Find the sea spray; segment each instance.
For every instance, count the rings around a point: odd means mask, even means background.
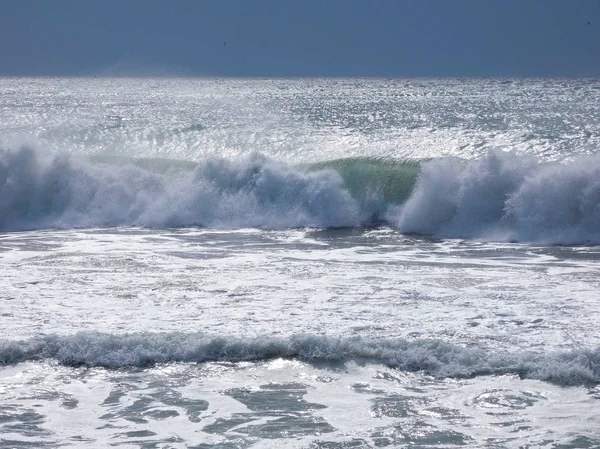
[[[403,232],[457,238],[473,238],[502,241],[525,241],[570,244],[600,242],[600,157],[590,157],[564,163],[539,161],[533,157],[495,150],[476,160],[466,161],[455,158],[438,158],[423,164],[419,178],[412,194],[405,204],[390,208],[387,217],[390,224]]]
[[[159,159],[153,162],[119,158],[108,161],[89,160],[62,154],[49,155],[27,148],[0,151],[0,230],[7,231],[35,229],[115,226],[244,228],[251,227],[273,229],[305,227],[326,228],[388,225],[406,233],[456,238],[572,244],[600,242],[600,157],[588,157],[562,163],[540,161],[533,157],[497,150],[471,161],[451,157],[420,161],[397,161],[367,158],[353,158],[300,166],[287,165],[256,153],[240,161],[213,157],[193,164]]]
[[[8,231],[54,227],[130,226],[175,227],[181,226],[286,228],[291,227],[342,227],[361,225],[361,214],[357,203],[343,187],[341,178],[334,170],[328,169],[311,172],[297,170],[259,155],[254,155],[242,161],[211,159],[201,162],[194,171],[179,170],[174,173],[157,173],[132,165],[111,165],[90,162],[65,155],[46,156],[27,148],[14,151],[0,151],[0,229]]]

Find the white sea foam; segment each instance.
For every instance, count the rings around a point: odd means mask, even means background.
[[[598,249],[452,241],[444,237],[570,243],[598,242],[596,181],[600,143],[598,80],[430,80],[2,79],[0,150],[0,222],[3,289],[0,314],[0,446],[152,446],[291,447],[521,446],[599,447],[600,348],[596,327],[600,285],[597,273]],[[212,228],[386,226],[381,229],[322,230],[262,230],[167,229],[186,225]],[[437,237],[432,239],[403,235],[387,227]],[[5,231],[54,227],[67,229],[11,233]],[[123,229],[68,229],[114,225]],[[18,149],[27,142],[36,150]]]
[[[433,376],[446,377],[469,377],[483,375],[515,374],[525,378],[537,379],[564,385],[595,384],[600,382],[600,349],[582,349],[566,352],[539,353],[518,351],[493,353],[478,349],[460,347],[440,340],[379,340],[356,337],[346,338],[334,338],[325,336],[297,335],[286,338],[258,337],[247,339],[223,336],[212,336],[199,333],[148,333],[117,335],[98,333],[80,333],[70,336],[46,335],[22,341],[0,341],[0,363],[6,365],[46,359],[56,359],[60,364],[95,366],[115,368],[171,362],[250,361],[295,357],[308,362],[325,361],[346,361],[354,359],[368,359],[407,371],[422,371]]]
[[[388,220],[404,232],[434,235],[443,237],[480,238],[498,240],[537,241],[551,243],[573,243],[600,242],[600,158],[582,158],[567,163],[541,162],[534,158],[501,151],[492,151],[480,159],[468,161],[451,158],[439,158],[423,164],[420,176],[409,200],[404,205],[390,209]]]
[[[467,161],[455,158],[440,158],[421,163],[412,163],[352,159],[301,167],[286,165],[257,154],[239,161],[212,158],[197,164],[174,164],[170,170],[159,164],[123,162],[109,164],[77,159],[66,155],[45,156],[34,150],[23,148],[16,151],[0,151],[0,229],[7,231],[53,227],[135,226],[164,227],[197,226],[235,228],[352,227],[384,222],[404,232],[437,236],[572,244],[600,242],[600,158],[580,158],[568,163],[540,162],[536,158],[494,150],[477,160]]]
[[[342,188],[342,180],[335,171],[327,169],[309,173],[294,169],[256,154],[240,162],[221,159],[208,159],[192,171],[179,171],[169,174],[156,173],[130,165],[120,166],[92,163],[62,155],[44,157],[39,152],[24,148],[17,151],[4,151],[0,153],[0,228],[4,230],[16,230],[52,227],[80,227],[133,225],[163,227],[194,225],[216,227],[262,227],[275,228],[308,226],[313,227],[354,226],[361,224],[359,207],[349,193]]]

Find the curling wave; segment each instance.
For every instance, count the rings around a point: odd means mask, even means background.
[[[83,160],[64,155],[46,156],[34,150],[23,148],[16,151],[0,151],[0,230],[8,231],[58,227],[138,226],[159,227],[198,226],[228,228],[249,227],[272,228],[303,227],[354,227],[386,224],[406,233],[447,237],[571,244],[600,242],[600,157],[593,157],[562,163],[540,161],[534,158],[495,150],[476,160],[469,161],[453,158],[441,158],[425,161],[398,161],[368,158],[352,158],[294,167],[257,155],[238,161],[211,159],[198,163],[162,160]]]
[[[69,336],[47,335],[21,341],[0,341],[0,364],[7,365],[30,361],[52,359],[69,366],[97,366],[109,368],[143,367],[159,363],[178,362],[200,363],[214,361],[261,361],[275,358],[292,357],[308,362],[325,361],[347,361],[355,359],[366,359],[405,371],[420,372],[439,377],[466,377],[513,374],[525,378],[536,379],[563,385],[600,384],[600,348],[546,353],[520,352],[504,352],[492,353],[479,349],[465,348],[438,340],[371,339],[356,337],[347,338],[307,335],[297,335],[284,338],[260,337],[249,339],[221,336],[212,336],[199,333],[145,333],[118,335],[98,333],[80,333]]]

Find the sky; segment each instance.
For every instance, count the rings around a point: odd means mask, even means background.
[[[285,77],[329,76],[420,77],[600,76],[600,0],[171,0],[0,0],[0,76],[220,76]]]

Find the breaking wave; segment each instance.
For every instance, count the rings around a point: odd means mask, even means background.
[[[600,158],[593,157],[566,162],[542,162],[535,158],[494,150],[477,160],[467,161],[455,158],[439,158],[426,161],[402,161],[368,158],[352,158],[301,166],[290,166],[256,154],[244,160],[209,159],[199,163],[153,159],[80,159],[66,155],[46,155],[28,148],[0,152],[0,231],[11,231],[57,227],[61,228],[115,226],[177,227],[183,226],[284,228],[291,227],[356,227],[386,224],[402,232],[442,237],[572,244],[600,242]]]
[[[134,226],[167,227],[190,226],[223,227],[263,227],[268,228],[357,226],[361,224],[361,212],[357,203],[343,186],[340,176],[334,170],[300,171],[257,154],[243,161],[230,161],[223,159],[210,159],[198,164],[193,170],[177,167],[156,169],[159,164],[149,165],[92,163],[65,155],[44,156],[30,149],[25,148],[15,152],[5,151],[0,154],[0,230],[17,230],[54,227]]]
[[[496,240],[535,241],[553,243],[600,243],[600,157],[581,158],[567,163],[541,162],[535,158],[494,150],[478,160],[466,161],[453,158],[436,159],[423,164],[419,179],[408,201],[400,207],[395,207],[388,215],[388,220],[403,232],[441,236],[445,237],[480,238]]]
[[[513,351],[492,353],[479,349],[465,348],[438,340],[413,340],[395,339],[379,340],[356,337],[348,338],[335,338],[323,336],[297,335],[285,338],[258,337],[251,339],[207,335],[200,333],[146,333],[117,335],[98,333],[80,333],[70,336],[46,335],[22,341],[0,341],[0,364],[7,365],[30,361],[53,359],[67,366],[96,366],[110,368],[143,367],[159,363],[178,362],[200,363],[214,361],[236,362],[269,360],[275,358],[297,358],[305,362],[367,360],[385,364],[404,371],[421,372],[438,377],[455,377],[460,378],[487,375],[517,375],[523,378],[537,379],[562,385],[600,384],[600,349],[581,349],[565,352],[534,353]]]

